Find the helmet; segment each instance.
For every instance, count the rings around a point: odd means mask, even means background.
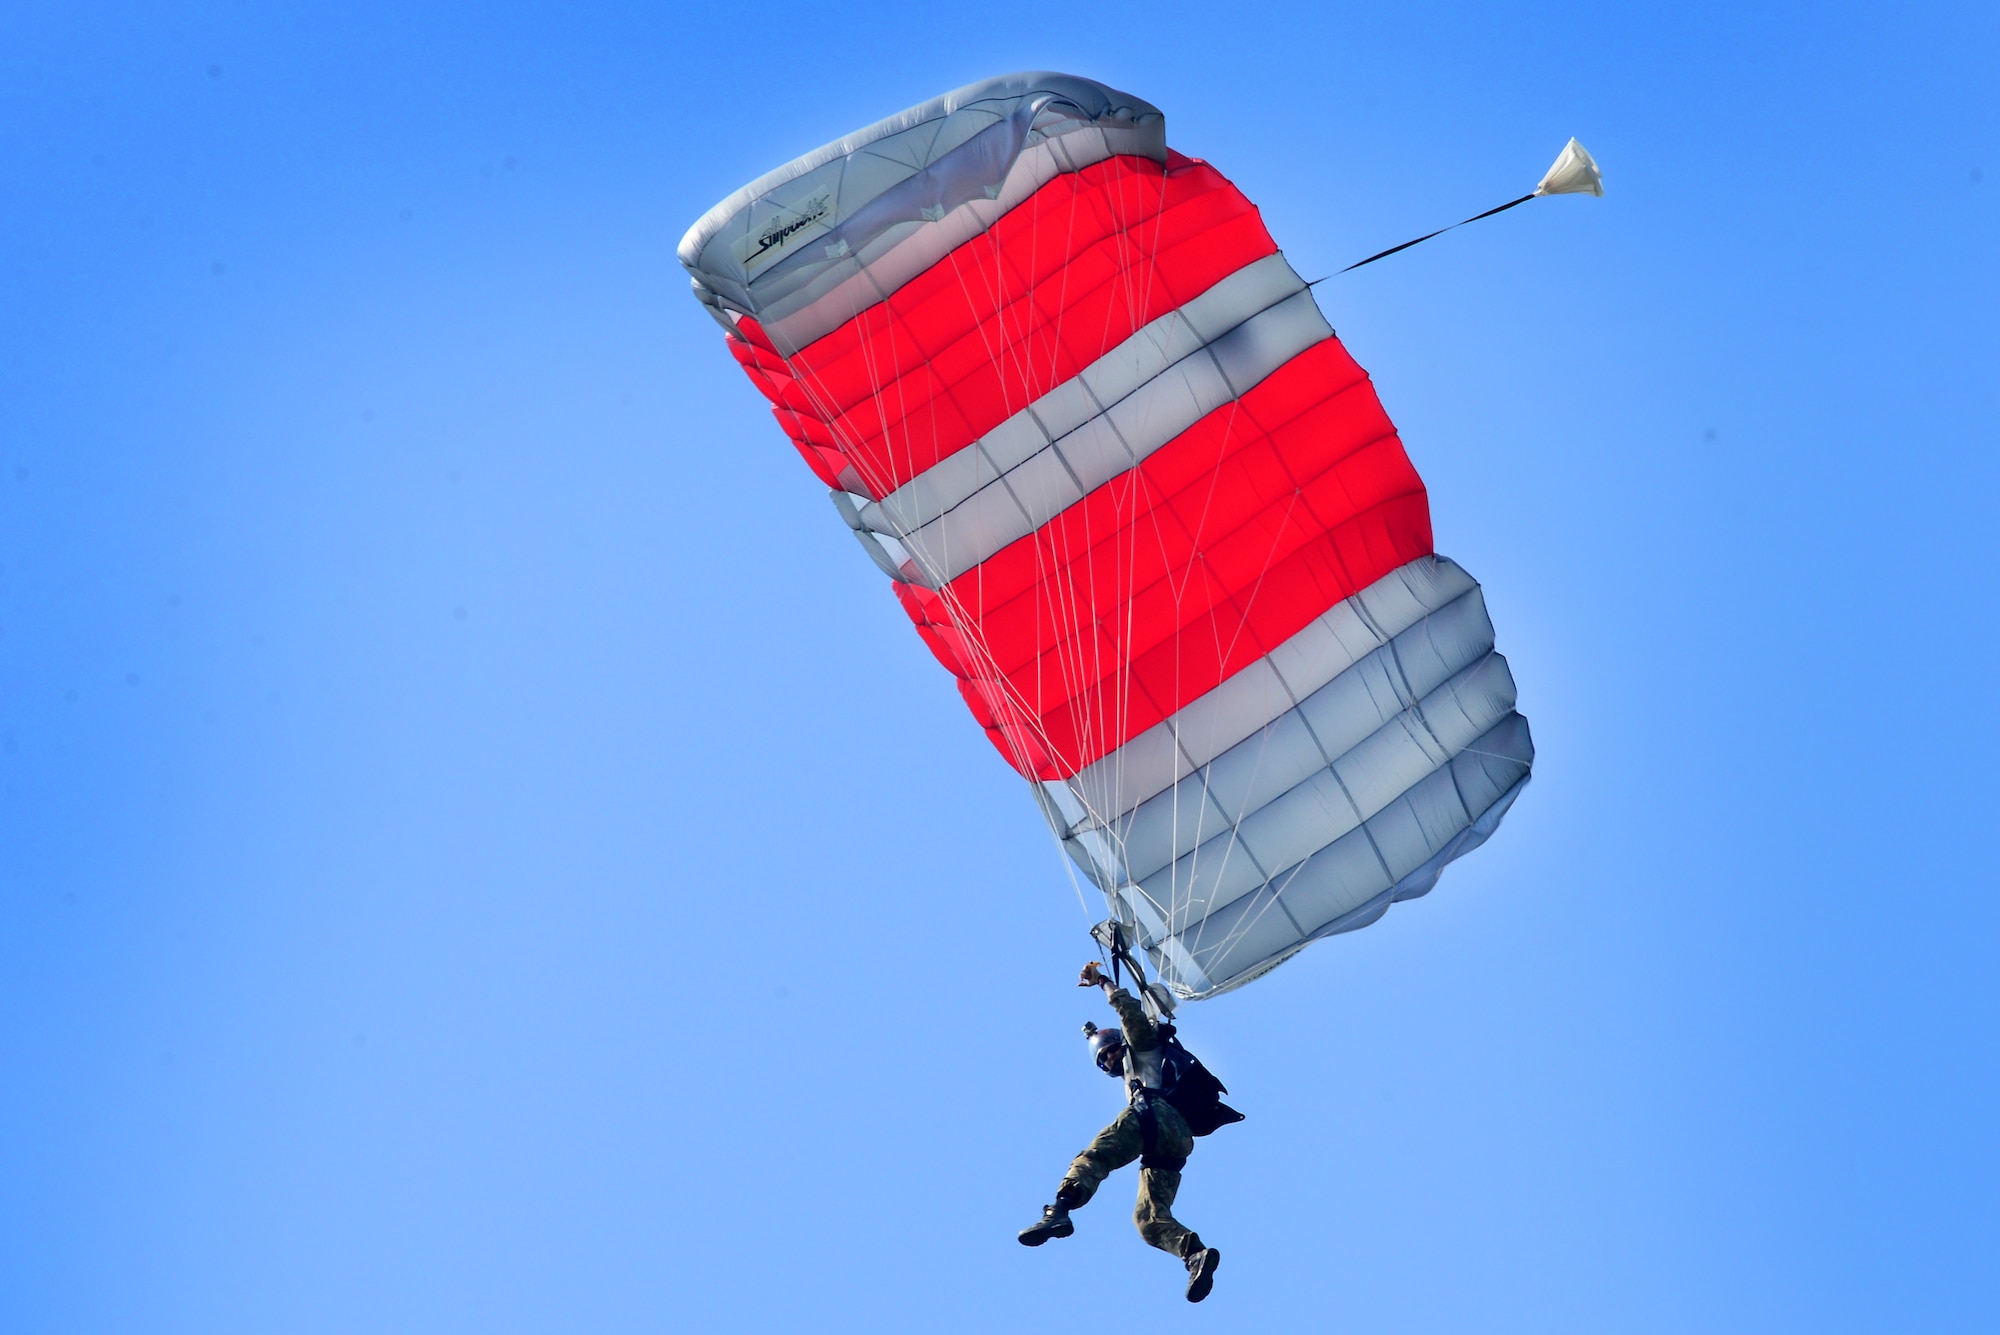
[[[1114,1050],[1123,1048],[1125,1044],[1124,1037],[1120,1029],[1114,1027],[1096,1030],[1089,1035],[1089,1043],[1093,1060],[1101,1069],[1105,1069],[1106,1054]]]

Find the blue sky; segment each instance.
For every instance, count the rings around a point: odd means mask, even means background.
[[[1974,6],[1164,6],[1067,13],[901,6],[684,11],[648,6],[16,6],[0,61],[0,1311],[28,1332],[998,1330],[1106,1322],[1385,1331],[1977,1330],[2000,1323],[1993,841],[1996,278],[1996,11]],[[1088,921],[1046,831],[689,298],[672,249],[688,222],[745,180],[848,130],[977,77],[1027,67],[1086,73],[1163,106],[1172,143],[1236,179],[1309,277],[1523,192],[1573,134],[1605,165],[1607,198],[1539,201],[1318,289],[1429,482],[1439,547],[1481,577],[1540,749],[1536,780],[1496,838],[1426,898],[1189,1014],[1183,1030],[1250,1117],[1199,1146],[1179,1213],[1228,1255],[1213,1299],[1187,1309],[1174,1265],[1137,1241],[1121,1176],[1064,1243],[1026,1252],[1011,1239],[1118,1100],[1077,1041]]]

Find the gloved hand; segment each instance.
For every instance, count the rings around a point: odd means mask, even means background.
[[[1078,986],[1082,987],[1099,986],[1109,987],[1113,986],[1112,980],[1102,974],[1098,962],[1092,961],[1083,966],[1081,971]]]

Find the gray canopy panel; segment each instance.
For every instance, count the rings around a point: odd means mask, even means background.
[[[1484,843],[1528,779],[1535,753],[1476,581],[1448,559],[1423,557],[1331,609],[1276,651],[1069,780],[1042,783],[1043,810],[1080,868],[1105,892],[1173,990],[1190,999],[1213,995],[1258,977],[1313,940],[1372,923],[1393,903],[1429,892],[1445,864]]]
[[[1011,74],[966,86],[835,141],[761,177],[715,206],[687,232],[677,251],[699,299],[730,329],[729,311],[756,317],[782,351],[795,351],[885,296],[985,228],[1061,171],[1072,171],[1118,153],[1165,160],[1165,121],[1156,107],[1096,82],[1056,72]]]

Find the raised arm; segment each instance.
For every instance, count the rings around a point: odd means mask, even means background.
[[[1149,1051],[1160,1046],[1155,1025],[1146,1013],[1142,1004],[1125,989],[1106,987],[1108,1002],[1118,1016],[1129,1048],[1135,1052]]]
[[[1111,979],[1103,975],[1094,961],[1084,967],[1080,977],[1080,986],[1096,985],[1103,989],[1110,1005],[1118,1017],[1127,1047],[1134,1052],[1150,1051],[1160,1045],[1157,1030],[1140,1002],[1127,991],[1114,985]]]

